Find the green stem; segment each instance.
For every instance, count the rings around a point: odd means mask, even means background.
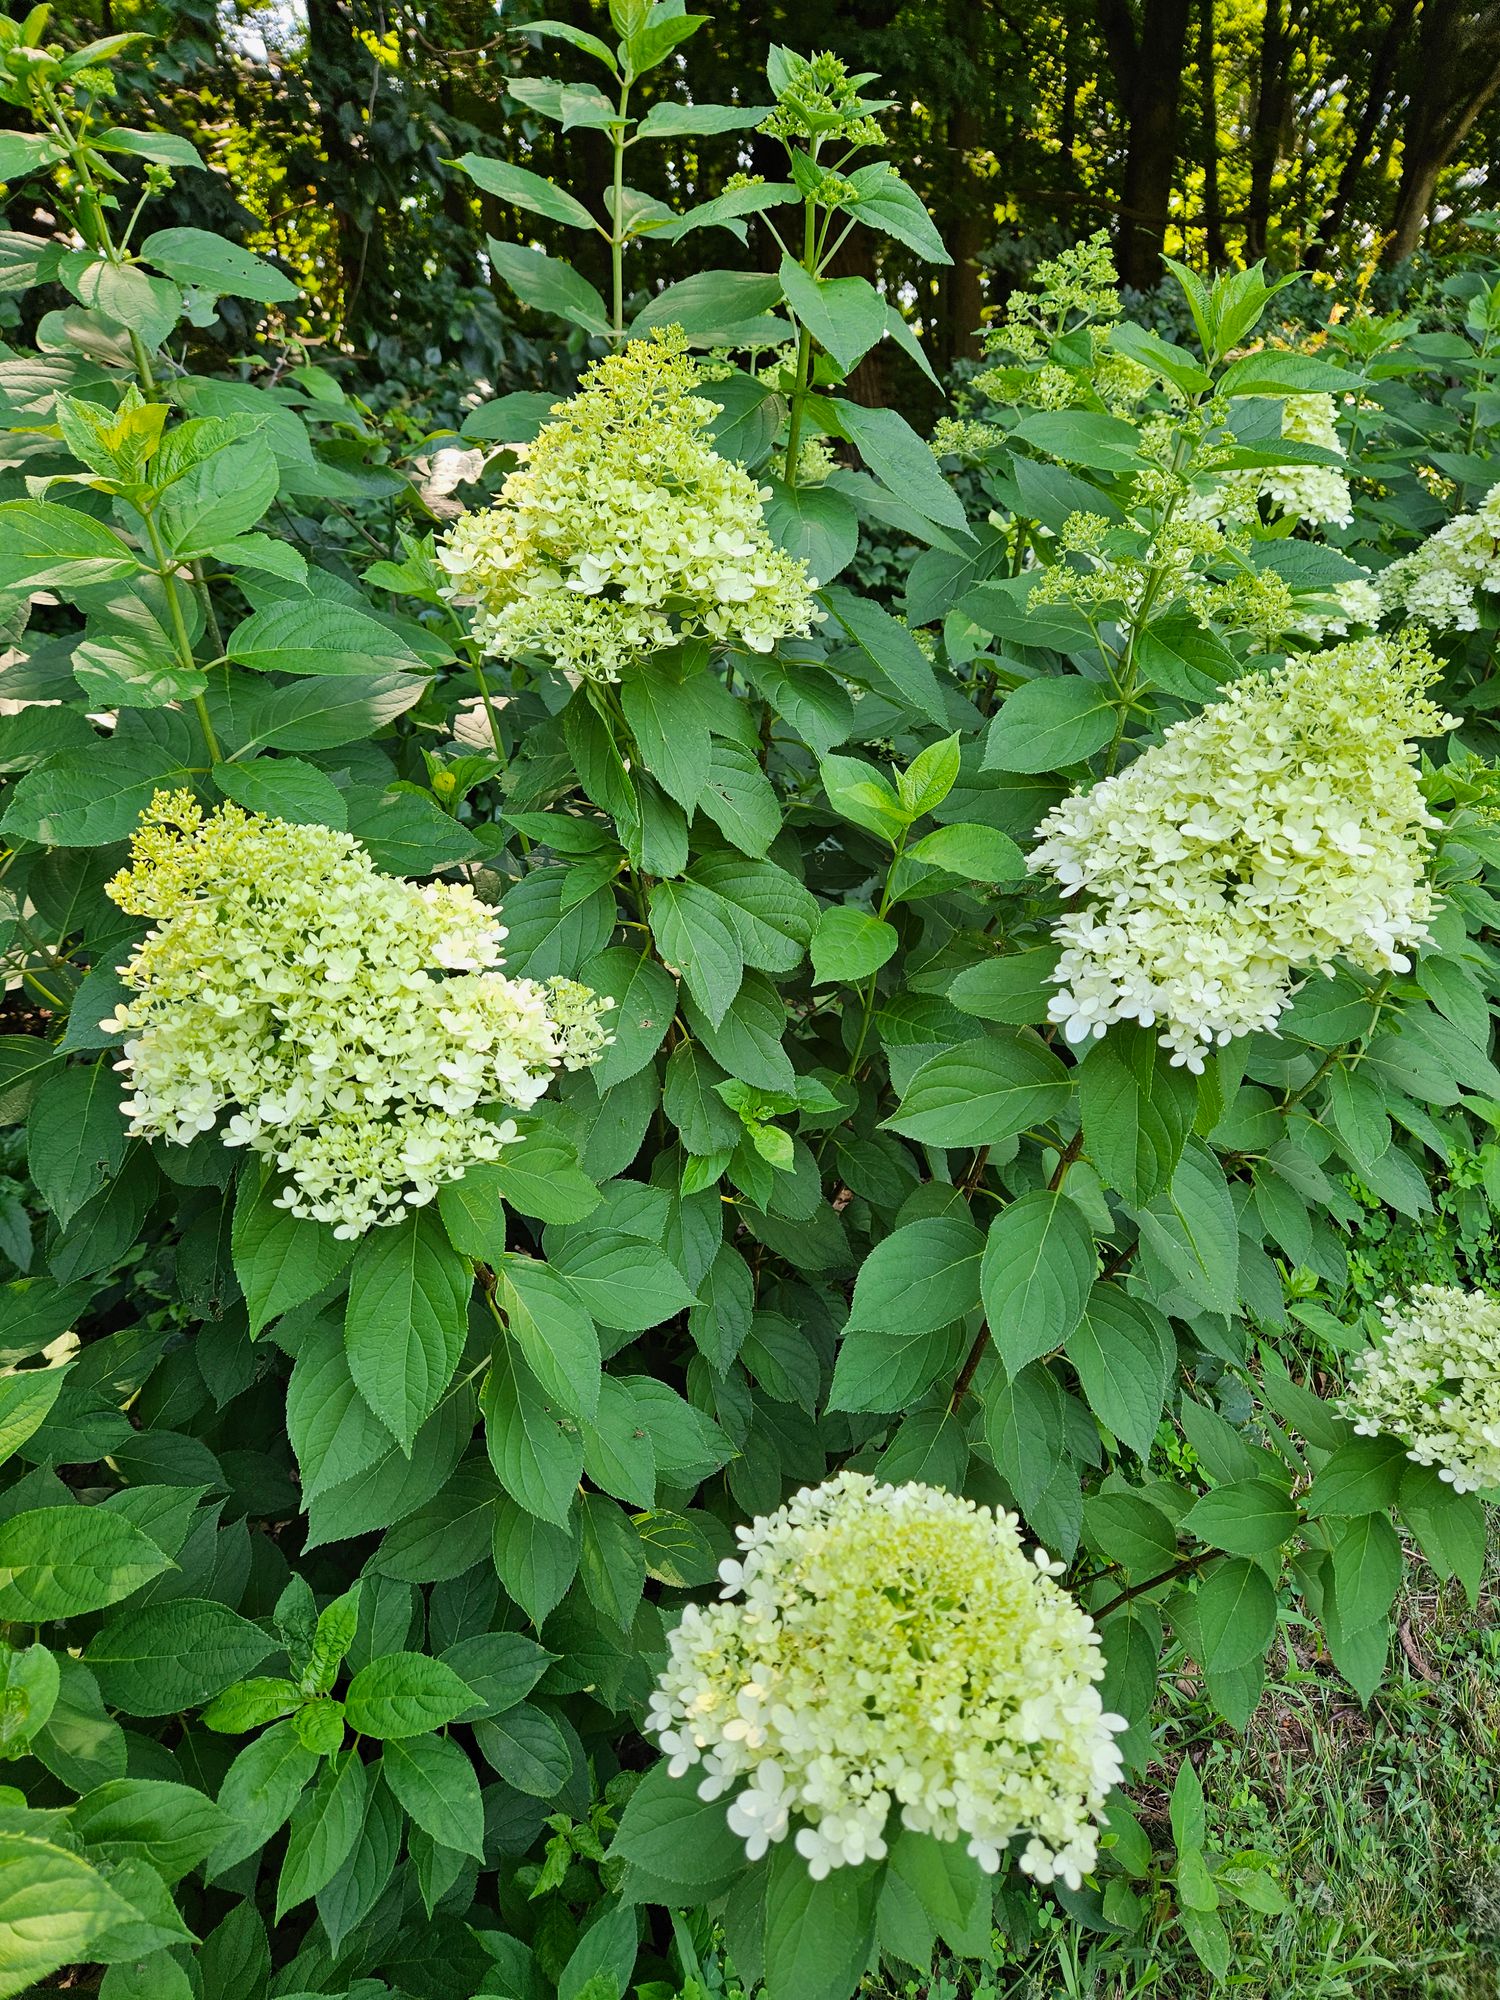
[[[625,238],[622,218],[627,109],[632,79],[628,70],[621,84],[617,121],[610,126],[613,154],[612,206],[610,242],[612,275],[612,337],[617,343],[624,339],[624,312],[623,255]]]
[[[201,675],[187,627],[177,586],[172,559],[163,542],[152,511],[148,506],[142,514],[151,548],[156,561],[156,572],[162,581],[179,662],[185,670]],[[199,693],[193,696],[193,703],[211,763],[217,766],[223,759],[203,695]]]
[[[805,325],[799,328],[794,387],[791,399],[788,439],[783,469],[784,483],[794,488],[797,482],[796,473],[804,411],[811,372],[812,342],[810,333]],[[815,202],[809,196],[804,202],[804,230],[802,268],[816,281],[817,255],[816,239],[817,213]],[[816,144],[810,149],[810,156],[816,158]]]

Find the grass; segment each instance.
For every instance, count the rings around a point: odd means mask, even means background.
[[[1228,1985],[1215,1988],[1175,1923],[1165,1891],[1140,1935],[1123,1942],[1081,1932],[1049,1903],[1032,1903],[1032,1937],[997,1939],[988,1965],[941,1964],[930,1976],[867,1982],[867,2000],[1197,2000],[1219,1991],[1247,2000],[1493,2000],[1500,1996],[1500,1549],[1495,1547],[1477,1612],[1456,1586],[1417,1585],[1400,1605],[1399,1642],[1389,1679],[1366,1712],[1312,1655],[1286,1654],[1243,1738],[1212,1722],[1186,1681],[1177,1683],[1168,1731],[1174,1745],[1190,1742],[1209,1804],[1210,1843],[1228,1854],[1251,1849],[1272,1859],[1289,1908],[1278,1917],[1225,1906],[1234,1939]],[[1135,1797],[1142,1824],[1164,1850],[1171,1848],[1166,1791],[1147,1787]]]

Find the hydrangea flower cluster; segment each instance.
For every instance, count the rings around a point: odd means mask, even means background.
[[[1209,491],[1191,496],[1184,509],[1191,518],[1239,521],[1258,519],[1262,500],[1269,503],[1273,513],[1292,516],[1311,524],[1347,526],[1353,519],[1353,503],[1347,474],[1334,464],[1288,464],[1261,469],[1229,471]],[[1343,446],[1337,430],[1337,409],[1331,394],[1313,393],[1287,397],[1282,406],[1281,435],[1285,441],[1308,444],[1343,457]]]
[[[481,1105],[531,1106],[559,1067],[575,1069],[594,1061],[608,1040],[599,1017],[608,1004],[571,980],[511,980],[497,972],[504,929],[467,885],[414,884],[380,874],[354,836],[319,826],[293,825],[226,806],[207,818],[186,792],[157,794],[132,841],[132,865],[109,882],[108,893],[122,909],[155,921],[135,956],[119,972],[134,995],[103,1026],[127,1035],[119,1064],[134,1092],[121,1105],[134,1133],[186,1144],[208,1131],[273,1163],[289,1182],[277,1203],[348,1238],[399,1219],[476,1161],[493,1159],[518,1135],[513,1120],[487,1121]]]
[[[1500,593],[1500,486],[1493,486],[1478,509],[1450,520],[1410,554],[1396,561],[1379,574],[1378,585],[1386,609],[1397,609],[1435,629],[1475,630],[1479,622],[1478,592]]]
[[[1340,956],[1368,972],[1405,971],[1437,905],[1424,873],[1432,818],[1420,792],[1411,740],[1454,726],[1424,693],[1438,671],[1424,642],[1409,635],[1353,641],[1235,683],[1222,700],[1172,727],[1124,771],[1062,802],[1042,822],[1031,862],[1089,905],[1054,926],[1062,951],[1050,1013],[1073,1043],[1100,1036],[1117,1020],[1157,1026],[1175,1064],[1200,1072],[1206,1048],[1273,1025],[1291,998],[1298,969],[1330,970]]]
[[[1416,1287],[1407,1306],[1390,1297],[1381,1302],[1385,1337],[1356,1361],[1357,1374],[1343,1408],[1360,1435],[1392,1435],[1408,1446],[1407,1456],[1419,1465],[1438,1467],[1439,1477],[1460,1494],[1500,1487],[1500,1300],[1480,1291],[1425,1285]]]
[[[460,517],[438,547],[451,598],[471,606],[474,635],[491,653],[537,653],[562,670],[604,682],[684,633],[700,630],[764,653],[788,633],[808,634],[818,613],[805,563],[773,547],[761,510],[767,495],[743,469],[717,455],[705,434],[717,407],[694,392],[700,378],[680,330],[668,328],[594,363],[573,400],[560,404],[501,488],[497,506]]]
[[[713,1800],[740,1786],[726,1817],[753,1862],[800,1821],[794,1842],[814,1878],[885,1855],[889,1819],[947,1842],[966,1838],[968,1852],[991,1874],[1015,1835],[1029,1836],[1019,1866],[1042,1883],[1059,1877],[1076,1889],[1096,1858],[1098,1822],[1122,1768],[1115,1736],[1126,1723],[1104,1709],[1096,1685],[1104,1668],[1092,1621],[1053,1580],[1063,1566],[1023,1550],[1015,1518],[921,1484],[889,1486],[849,1470],[737,1532],[743,1556],[721,1566],[724,1602],[688,1608],[671,1636],[668,1665],[652,1698],[648,1722],[677,1777],[701,1764],[700,1797]]]

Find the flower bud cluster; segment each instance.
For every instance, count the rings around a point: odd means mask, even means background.
[[[1356,1361],[1356,1374],[1343,1408],[1360,1435],[1392,1435],[1408,1446],[1407,1456],[1419,1465],[1438,1467],[1440,1478],[1460,1493],[1500,1488],[1500,1300],[1480,1291],[1425,1285],[1416,1288],[1404,1306],[1392,1297],[1382,1301],[1383,1338]]]
[[[1117,1020],[1158,1026],[1175,1063],[1200,1072],[1207,1048],[1273,1025],[1292,997],[1298,971],[1331,968],[1341,958],[1371,973],[1406,970],[1436,908],[1426,874],[1431,817],[1420,790],[1411,740],[1454,726],[1424,693],[1438,671],[1424,642],[1405,636],[1353,641],[1234,683],[1222,700],[1172,727],[1124,771],[1066,799],[1043,820],[1031,861],[1087,904],[1054,926],[1063,947],[1050,1014],[1074,1043],[1100,1036]]]
[[[188,793],[158,793],[132,841],[132,863],[107,889],[119,907],[155,924],[120,974],[133,996],[103,1025],[126,1036],[119,1068],[132,1088],[122,1107],[134,1134],[185,1144],[210,1131],[274,1164],[288,1183],[277,1203],[348,1238],[396,1220],[518,1136],[514,1122],[483,1117],[481,1106],[530,1107],[558,1069],[591,1064],[608,1041],[599,1016],[608,1005],[571,980],[511,980],[497,971],[504,928],[467,885],[410,883],[380,874],[354,836],[319,826],[293,825],[226,806],[207,819]]]
[[[986,1872],[997,1872],[1006,1845],[1024,1835],[1020,1867],[1043,1883],[1059,1878],[1076,1889],[1096,1860],[1098,1822],[1122,1768],[1116,1737],[1125,1720],[1105,1711],[1097,1688],[1104,1666],[1092,1621],[1054,1580],[1063,1566],[1024,1551],[1015,1518],[922,1484],[890,1486],[849,1470],[737,1532],[743,1555],[722,1565],[723,1602],[689,1607],[671,1636],[668,1662],[647,1718],[675,1777],[700,1766],[699,1796],[711,1800],[735,1791],[726,1818],[753,1862],[791,1832],[813,1878],[884,1856],[890,1820],[945,1841],[962,1840]]]
[[[503,482],[496,507],[462,515],[438,546],[451,598],[470,607],[474,636],[492,654],[537,654],[561,670],[599,681],[614,681],[636,661],[697,631],[765,653],[787,633],[808,634],[819,613],[805,563],[774,547],[761,511],[768,495],[743,468],[719,456],[706,434],[717,407],[695,392],[701,379],[680,331],[673,328],[630,343],[590,367],[575,398],[558,405],[517,469]]]

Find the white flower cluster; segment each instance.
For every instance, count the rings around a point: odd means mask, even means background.
[[[721,1565],[725,1602],[684,1611],[646,1721],[678,1776],[701,1764],[700,1798],[717,1799],[743,1782],[726,1815],[753,1862],[800,1821],[794,1842],[814,1878],[885,1855],[888,1818],[944,1841],[962,1840],[987,1873],[999,1870],[1003,1849],[1018,1833],[1029,1836],[1019,1866],[1043,1883],[1059,1877],[1076,1889],[1096,1858],[1098,1822],[1122,1768],[1115,1737],[1125,1720],[1104,1710],[1096,1687],[1104,1668],[1092,1621],[1052,1579],[1062,1567],[1023,1550],[1016,1519],[919,1483],[893,1487],[849,1470],[738,1532],[743,1558]]]
[[[1408,1447],[1407,1457],[1421,1465],[1439,1467],[1439,1476],[1460,1494],[1500,1487],[1500,1300],[1480,1291],[1425,1285],[1417,1287],[1404,1308],[1392,1297],[1381,1302],[1385,1337],[1356,1361],[1357,1374],[1343,1408],[1360,1435],[1393,1435]]]
[[[608,1040],[598,1019],[604,1003],[573,981],[510,980],[496,971],[504,929],[466,885],[416,885],[380,874],[354,836],[321,827],[289,824],[226,806],[206,820],[190,793],[157,793],[132,842],[132,864],[107,885],[118,906],[156,922],[121,975],[135,996],[102,1025],[127,1036],[119,1064],[134,1092],[121,1105],[134,1133],[184,1144],[216,1128],[225,1145],[248,1147],[288,1176],[278,1204],[351,1238],[431,1200],[438,1187],[518,1136],[513,1121],[488,1121],[477,1108],[494,1102],[525,1110],[541,1095],[556,1069],[592,1063]]]
[[[1410,634],[1350,642],[1234,683],[1222,700],[1172,727],[1123,772],[1063,801],[1043,820],[1031,861],[1089,904],[1054,926],[1063,949],[1050,1014],[1073,1043],[1097,1037],[1121,1019],[1159,1026],[1174,1063],[1200,1072],[1206,1048],[1273,1025],[1291,998],[1298,969],[1330,970],[1340,956],[1369,972],[1405,971],[1436,907],[1425,873],[1432,819],[1420,791],[1411,740],[1454,725],[1424,694],[1437,669],[1424,643]]]
[[[1385,607],[1403,609],[1407,615],[1435,629],[1474,630],[1479,624],[1478,592],[1500,593],[1500,486],[1493,486],[1478,509],[1450,520],[1409,555],[1397,560],[1379,575],[1378,584]]]
[[[761,510],[768,495],[744,469],[719,456],[705,434],[717,407],[694,393],[700,378],[679,330],[671,329],[631,343],[591,366],[576,397],[558,405],[490,511],[465,514],[444,537],[438,552],[455,600],[470,606],[474,635],[490,652],[539,654],[561,670],[612,682],[632,663],[696,630],[767,653],[781,636],[809,632],[819,613],[805,564],[773,546]]]
[[[1188,518],[1245,521],[1259,518],[1261,501],[1267,501],[1276,514],[1293,516],[1308,523],[1345,526],[1354,518],[1348,476],[1334,464],[1288,464],[1261,469],[1229,471],[1210,491],[1192,496],[1184,505]],[[1331,395],[1316,393],[1287,397],[1282,406],[1281,433],[1284,440],[1307,444],[1344,456],[1338,432],[1336,407]]]

